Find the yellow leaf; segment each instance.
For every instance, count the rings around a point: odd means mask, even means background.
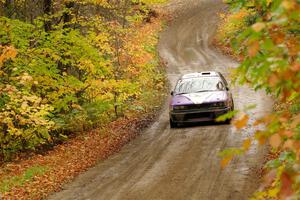
[[[273,197],[273,198],[277,197],[277,195],[279,192],[279,188],[272,188],[274,189],[270,189],[268,192],[269,197]]]
[[[0,44],[0,50],[3,49],[2,55],[1,53],[0,56],[0,68],[3,64],[3,62],[7,61],[5,60],[14,59],[16,57],[17,53],[16,49],[15,48],[11,46],[7,46],[3,47]]]
[[[7,57],[12,59],[16,57],[17,53],[16,49],[13,47],[8,47],[7,50],[6,55],[7,53]]]

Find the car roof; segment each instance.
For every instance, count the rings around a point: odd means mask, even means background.
[[[204,71],[202,72],[198,72],[186,74],[181,77],[181,79],[197,78],[204,77],[220,77],[220,76],[219,72],[211,71]]]

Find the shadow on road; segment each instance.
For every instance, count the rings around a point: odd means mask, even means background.
[[[212,121],[208,121],[206,122],[192,122],[188,123],[180,124],[179,125],[177,128],[177,129],[184,128],[193,128],[198,127],[213,126],[227,126],[231,125],[225,122],[218,122]]]

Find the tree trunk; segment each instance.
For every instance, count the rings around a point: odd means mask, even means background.
[[[44,28],[46,32],[47,32],[51,31],[52,27],[51,27],[52,25],[50,17],[52,13],[52,0],[44,0],[43,4],[44,2],[43,8],[44,6],[44,13],[46,18],[47,18],[44,23]]]
[[[14,0],[5,0],[4,7],[5,16],[9,17],[7,18],[11,18],[13,17],[14,9]]]
[[[125,28],[127,20],[126,19],[127,14],[129,5],[129,1],[127,0],[125,0],[124,5],[122,9],[122,27]]]
[[[118,119],[119,118],[118,107],[118,95],[120,95],[116,92],[112,93],[114,94],[114,108],[115,118]]]
[[[72,21],[72,9],[74,8],[75,4],[75,2],[71,1],[70,2],[66,2],[65,5],[65,6],[67,10],[64,12],[63,17],[63,21],[64,23],[63,28],[70,28],[71,26],[70,22]]]

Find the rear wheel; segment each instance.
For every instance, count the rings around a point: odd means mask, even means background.
[[[170,128],[174,128],[178,127],[177,123],[175,121],[174,123],[172,119],[170,119]]]

